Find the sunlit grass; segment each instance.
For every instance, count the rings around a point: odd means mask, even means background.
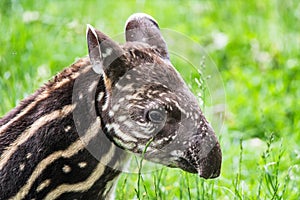
[[[152,173],[140,174],[123,174],[119,180],[116,195],[118,199],[204,199],[297,199],[299,194],[300,176],[300,106],[299,102],[300,96],[300,4],[297,0],[281,1],[273,0],[261,1],[135,1],[108,2],[104,1],[64,1],[2,0],[0,4],[0,34],[0,95],[1,99],[0,116],[2,116],[26,96],[34,91],[54,75],[70,64],[77,58],[87,55],[85,36],[85,24],[91,24],[109,35],[113,36],[122,32],[125,21],[129,15],[135,12],[147,12],[157,19],[161,27],[178,31],[188,36],[203,46],[218,68],[222,76],[226,94],[226,107],[225,124],[218,133],[223,153],[222,175],[216,180],[204,180],[195,175],[189,174],[177,169],[162,168]],[[184,67],[184,62],[176,61],[177,67]],[[199,87],[194,83],[188,83],[194,88]],[[140,186],[136,187],[139,179]]]

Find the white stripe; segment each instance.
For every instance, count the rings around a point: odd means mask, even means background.
[[[119,137],[124,141],[129,142],[137,142],[137,139],[133,137],[132,136],[127,134],[120,130],[120,125],[115,123],[110,123],[112,124],[106,124],[106,127],[109,132],[112,128],[114,130],[115,134]]]
[[[67,115],[72,112],[75,107],[74,103],[73,105],[68,105],[64,107],[60,110],[56,110],[52,112],[49,114],[43,116],[37,120],[28,128],[12,143],[10,145],[3,153],[0,158],[0,171],[5,166],[11,157],[18,149],[22,144],[26,143],[28,139],[29,139],[42,127],[49,122],[57,118],[61,118],[66,116]]]
[[[13,123],[17,121],[22,117],[28,113],[33,107],[41,101],[49,97],[49,95],[51,91],[61,87],[62,86],[67,83],[70,82],[70,77],[67,77],[56,83],[50,88],[46,88],[42,93],[38,95],[36,100],[28,105],[19,113],[7,123],[0,127],[0,135],[5,133],[6,129]],[[71,78],[73,79],[77,78],[80,74],[79,72],[71,74]],[[86,72],[90,67],[86,67],[82,72]]]
[[[85,181],[74,184],[63,184],[59,186],[50,192],[45,198],[45,200],[50,200],[55,199],[64,193],[71,192],[82,192],[86,191],[91,188],[96,181],[103,175],[105,169],[105,165],[101,164],[103,163],[107,163],[107,160],[111,159],[113,156],[115,151],[115,147],[116,146],[112,145],[109,151],[106,155],[102,157],[99,163],[92,173]]]
[[[109,95],[107,92],[105,98],[104,96],[105,100],[105,103],[102,107],[102,111],[106,111],[108,109],[109,103]]]
[[[60,81],[59,82],[55,82],[55,85],[54,83],[53,88],[48,89],[51,90],[55,90],[61,87],[65,84],[69,82],[73,79],[73,80],[77,78],[80,74],[83,74],[90,70],[92,67],[91,65],[87,65],[89,66],[85,66],[81,71],[80,69],[76,72],[70,72],[71,74],[71,76],[68,76],[64,78]],[[72,68],[67,68],[67,70],[72,70]],[[79,63],[74,63],[77,64]]]
[[[22,199],[27,195],[31,188],[33,184],[36,180],[42,173],[47,167],[49,165],[60,158],[70,158],[81,150],[85,148],[85,144],[88,142],[97,135],[98,131],[95,131],[97,127],[101,127],[101,123],[99,118],[97,118],[97,120],[92,125],[84,136],[76,141],[72,144],[65,150],[63,150],[57,151],[51,154],[46,158],[41,161],[34,170],[27,182],[19,191],[15,196],[10,199],[17,200]]]
[[[41,93],[34,102],[31,103],[27,106],[19,113],[7,123],[0,127],[0,135],[4,133],[5,133],[6,129],[13,123],[17,121],[22,117],[28,113],[36,104],[45,99],[50,95],[46,91],[42,93]]]
[[[98,94],[97,101],[100,102],[104,96],[104,92],[101,92]]]

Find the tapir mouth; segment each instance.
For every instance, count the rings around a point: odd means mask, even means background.
[[[189,156],[185,157],[179,157],[176,168],[177,167],[181,168],[181,169],[190,173],[196,173],[201,177],[207,179],[211,179],[216,178],[220,175],[222,158],[220,147],[219,143],[216,143],[216,144],[206,156],[202,158],[198,155],[192,152],[189,153]]]
[[[198,172],[194,165],[190,164],[192,163],[190,162],[186,159],[187,158],[181,157],[176,161],[178,161],[176,167],[180,168],[181,169],[187,172],[192,173],[198,173]],[[171,167],[175,167],[175,166],[168,166]]]
[[[190,144],[187,148],[183,147],[185,150],[180,149],[175,151],[179,152],[174,154],[174,146],[167,146],[170,148],[161,149],[158,151],[149,151],[145,154],[145,158],[150,161],[156,162],[172,168],[179,168],[187,172],[197,174],[201,177],[207,179],[211,179],[216,178],[220,175],[221,169],[222,158],[222,154],[220,146],[217,140],[209,141],[207,138],[204,140],[198,137],[193,140],[194,142]],[[182,148],[182,146],[179,147]]]
[[[202,177],[206,179],[210,179],[217,178],[220,174],[221,170],[221,166],[222,158],[221,151],[219,147],[219,143],[217,143],[217,144],[209,153],[206,157],[200,160],[200,166],[197,170],[198,173],[200,177]]]

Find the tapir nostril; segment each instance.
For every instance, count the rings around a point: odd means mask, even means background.
[[[215,178],[219,176],[220,174],[221,169],[222,155],[219,143],[216,143],[216,144],[207,155],[207,156],[200,161],[200,163],[198,171],[199,176],[207,179],[210,178]]]

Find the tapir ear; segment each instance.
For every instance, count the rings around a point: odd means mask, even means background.
[[[119,66],[111,66],[112,63],[120,59],[120,58],[123,54],[123,51],[119,45],[107,36],[90,25],[87,25],[87,30],[86,34],[89,54],[90,60],[94,70],[97,73],[102,73],[114,75],[110,72],[116,70],[112,68]]]
[[[125,31],[126,41],[129,42],[134,42],[134,41],[146,43],[150,45],[151,47],[156,49],[161,57],[164,59],[169,60],[169,56],[166,43],[163,38],[160,31],[158,24],[151,16],[143,13],[137,13],[132,15],[128,18],[128,19],[125,26]]]

